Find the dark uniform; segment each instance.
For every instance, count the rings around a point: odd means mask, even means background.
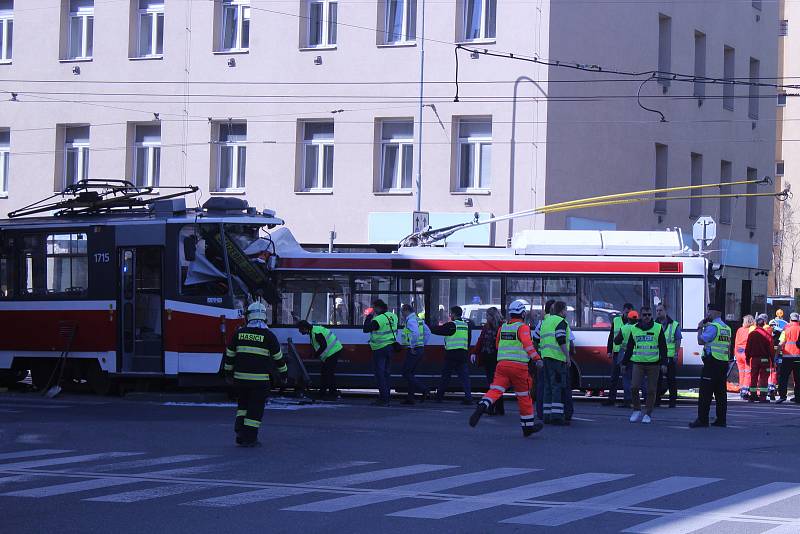
[[[277,338],[269,329],[256,327],[244,326],[237,331],[225,354],[224,369],[227,378],[231,378],[238,398],[238,404],[235,423],[236,439],[237,443],[243,445],[253,445],[257,443],[257,437],[263,415],[265,402],[270,388],[270,376],[279,373],[281,382],[285,381],[288,369]]]

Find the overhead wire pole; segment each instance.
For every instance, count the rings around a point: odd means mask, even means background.
[[[420,73],[419,80],[419,97],[418,120],[417,166],[416,187],[416,211],[421,211],[422,162],[423,117],[424,105],[424,77],[425,55],[425,9],[426,1],[422,0],[421,13]]]

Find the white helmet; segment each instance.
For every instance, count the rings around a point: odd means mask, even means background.
[[[264,304],[260,302],[254,302],[248,306],[247,311],[247,321],[258,320],[267,321],[267,310]]]
[[[522,299],[518,299],[510,303],[508,307],[508,313],[512,315],[524,315],[527,311],[528,302]]]

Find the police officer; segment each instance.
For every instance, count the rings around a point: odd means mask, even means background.
[[[397,335],[398,319],[395,313],[388,311],[388,305],[381,299],[376,299],[373,303],[371,310],[367,309],[367,314],[362,332],[370,334],[369,344],[372,350],[373,355],[374,371],[379,392],[379,397],[372,405],[385,406],[389,405],[391,386],[391,360]]]
[[[312,325],[306,321],[300,321],[297,328],[301,334],[309,336],[311,345],[314,352],[314,356],[320,359],[321,363],[319,397],[328,400],[335,400],[340,396],[336,384],[335,374],[339,356],[344,347],[333,332],[326,328],[318,325]]]
[[[731,328],[722,321],[720,307],[710,305],[705,318],[698,325],[697,342],[703,346],[703,365],[701,376],[697,419],[687,425],[691,428],[709,427],[709,414],[712,397],[716,398],[716,419],[711,425],[721,427],[726,427],[727,401],[726,382],[730,360],[731,334]]]
[[[658,392],[658,384],[659,372],[665,373],[667,361],[667,344],[661,324],[654,321],[652,311],[649,306],[643,306],[640,311],[640,320],[632,327],[622,365],[625,367],[632,366],[631,396],[634,410],[630,418],[630,422],[648,424],[652,422],[652,412]],[[644,413],[641,409],[641,402],[640,389],[644,381],[647,385],[646,404]]]
[[[266,308],[261,302],[254,302],[248,307],[246,315],[247,324],[236,332],[225,353],[223,369],[226,377],[226,382],[233,385],[238,399],[235,424],[236,442],[239,446],[252,447],[259,445],[257,438],[263,415],[265,402],[270,388],[270,375],[279,374],[281,384],[285,382],[288,371],[278,340],[266,325]]]
[[[658,397],[655,405],[660,406],[661,402],[661,398],[668,390],[669,394],[669,408],[675,408],[677,404],[676,360],[681,346],[682,340],[681,328],[679,322],[670,317],[667,312],[666,307],[663,303],[656,306],[656,321],[661,324],[664,334],[667,347],[667,368],[666,375],[660,373],[658,383]]]
[[[459,375],[465,395],[461,403],[465,405],[472,405],[471,387],[468,363],[468,350],[471,343],[470,325],[462,319],[463,311],[460,306],[453,306],[450,310],[450,317],[451,321],[440,326],[431,326],[431,333],[445,337],[445,360],[436,397],[437,402],[442,402],[451,377],[454,371]]]

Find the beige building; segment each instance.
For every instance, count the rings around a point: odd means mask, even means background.
[[[214,195],[244,196],[254,206],[275,208],[303,243],[325,245],[335,230],[338,245],[394,244],[412,229],[412,210],[429,211],[434,227],[469,220],[475,211],[486,217],[582,197],[658,187],[731,181],[774,174],[775,146],[775,93],[765,88],[682,81],[663,74],[643,84],[647,77],[571,69],[673,72],[722,80],[776,77],[778,9],[774,2],[620,2],[505,2],[501,0],[378,0],[371,2],[340,0],[217,0],[202,2],[163,0],[0,0],[0,130],[1,216],[82,178],[124,178],[141,185],[200,185],[199,203]],[[756,275],[771,268],[772,202],[767,199],[712,200],[697,199],[591,209],[528,218],[456,234],[455,239],[470,244],[504,245],[516,230],[534,228],[660,229],[681,226],[690,242],[691,225],[699,215],[712,215],[720,224],[712,258],[725,264],[727,312],[735,315],[766,295],[766,277]],[[517,58],[454,52],[456,43]],[[518,58],[550,60],[551,66]],[[454,86],[457,54],[459,85]]]

